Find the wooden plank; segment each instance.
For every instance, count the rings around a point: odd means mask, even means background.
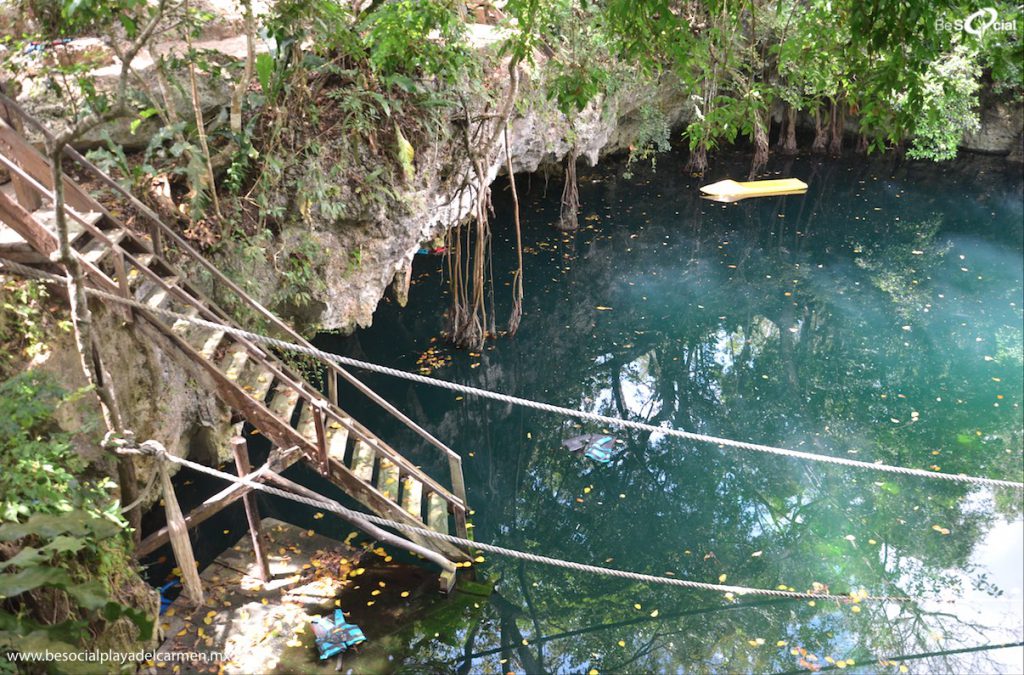
[[[190,529],[204,522],[250,492],[253,488],[240,484],[232,484],[207,499],[191,511],[185,518],[186,526]],[[136,548],[136,554],[140,557],[147,555],[169,542],[169,535],[167,527],[162,527],[145,538]],[[263,467],[247,476],[252,479],[258,478],[267,468]]]
[[[221,330],[209,330],[207,337],[199,350],[199,354],[205,359],[212,360],[215,356],[218,348],[224,339],[226,333]]]
[[[47,257],[57,250],[57,240],[55,235],[47,230],[39,223],[35,219],[32,214],[7,195],[0,191],[0,219],[25,240],[34,250]]]
[[[387,459],[382,457],[379,463],[379,471],[376,484],[379,491],[392,501],[397,501],[399,494],[399,471],[398,467]]]
[[[427,502],[427,523],[429,528],[440,533],[448,534],[449,530],[448,513],[447,502],[438,494],[432,492],[428,495]]]
[[[24,208],[29,211],[33,211],[41,206],[41,196],[27,181],[13,172],[9,172],[14,189],[16,201]],[[0,118],[10,126],[19,135],[23,134],[21,119],[14,110],[9,110],[5,103],[0,100]]]
[[[275,388],[270,405],[270,410],[277,418],[281,420],[290,427],[291,425],[291,419],[300,399],[300,393],[291,387],[280,382]]]
[[[244,369],[240,385],[241,389],[258,402],[262,403],[266,398],[274,379],[271,371],[264,366],[254,361],[250,361],[247,367]]]
[[[52,190],[52,173],[49,161],[33,146],[24,139],[7,123],[0,119],[0,151],[19,166],[30,176],[47,189]],[[63,177],[65,188],[65,203],[81,213],[92,211],[100,211],[99,204],[87,194],[84,190],[66,175]]]
[[[402,481],[402,491],[401,504],[403,509],[418,519],[422,519],[422,502],[423,484],[418,480],[410,476],[406,476]]]
[[[305,439],[311,443],[316,443],[316,433],[312,406],[307,404],[303,408],[296,429]]]
[[[336,423],[332,423],[334,427],[329,426],[327,431],[328,453],[328,457],[337,461],[344,465],[349,435],[348,430],[342,426]]]
[[[98,238],[94,238],[79,251],[84,259],[94,264],[98,263],[101,259],[111,252],[113,248],[105,242]],[[123,229],[118,228],[106,233],[114,245],[118,244],[124,237],[126,233]]]
[[[244,345],[239,343],[235,343],[228,348],[225,356],[220,363],[220,368],[228,379],[237,382],[248,362],[249,356],[248,352]]]
[[[255,497],[252,493],[244,495],[243,500],[257,567],[261,581],[265,583],[269,582],[271,578],[268,562],[262,540],[261,521]],[[246,440],[242,437],[237,436],[232,438],[230,442],[239,477],[243,477],[251,472],[248,450]]]
[[[354,449],[351,467],[353,474],[359,479],[368,483],[372,480],[375,455],[373,448],[362,440],[357,440]]]
[[[144,292],[142,302],[150,307],[155,308],[159,307],[169,299],[170,295],[170,291],[154,282],[150,288]],[[169,277],[164,280],[167,285],[172,285],[177,282],[178,277]]]
[[[176,335],[183,339],[187,339],[196,327],[194,323],[181,319],[176,319],[169,329]],[[185,316],[194,317],[198,316],[199,309],[192,307],[182,312]]]

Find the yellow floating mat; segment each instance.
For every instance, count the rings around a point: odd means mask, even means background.
[[[801,194],[807,190],[808,185],[799,179],[789,178],[783,179],[737,182],[733,180],[724,180],[698,188],[709,198],[721,201],[735,201],[751,197],[764,196],[774,196],[792,194]]]

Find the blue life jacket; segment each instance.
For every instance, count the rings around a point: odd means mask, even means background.
[[[323,616],[313,619],[312,626],[316,637],[315,641],[320,654],[320,659],[324,660],[346,651],[350,648],[365,641],[366,637],[358,626],[346,622],[341,609],[335,609],[333,620]]]

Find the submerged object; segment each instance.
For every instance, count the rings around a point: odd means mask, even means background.
[[[587,458],[606,465],[618,456],[619,450],[616,446],[618,439],[612,436],[604,434],[587,434],[564,440],[562,444],[566,449],[576,452],[582,451]]]
[[[717,201],[731,202],[751,197],[766,196],[774,196],[794,194],[803,194],[809,186],[804,182],[794,178],[786,179],[764,180],[744,182],[738,182],[728,179],[700,187],[700,191],[708,198]]]
[[[323,617],[318,617],[312,620],[311,624],[315,635],[315,642],[320,654],[319,659],[324,660],[340,654],[365,641],[366,637],[358,626],[346,622],[341,609],[335,609],[333,618]]]

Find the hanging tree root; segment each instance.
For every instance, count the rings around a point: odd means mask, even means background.
[[[578,229],[579,196],[576,168],[578,153],[575,143],[566,158],[565,182],[562,195],[560,217],[558,223],[558,229],[562,231],[574,231]]]

